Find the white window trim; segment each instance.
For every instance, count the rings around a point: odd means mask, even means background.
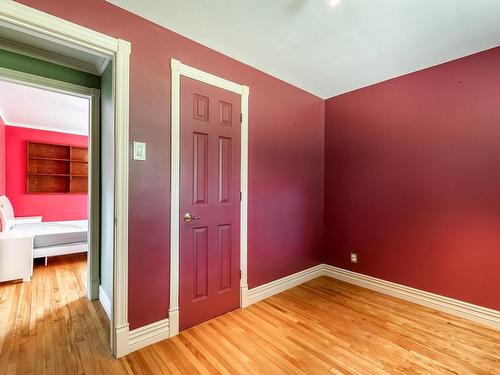
[[[119,357],[125,355],[129,352],[128,295],[128,187],[129,147],[129,57],[131,50],[131,46],[129,42],[111,37],[10,0],[0,0],[0,24],[7,27],[17,29],[43,38],[91,52],[97,55],[110,57],[113,62],[113,83],[115,103],[115,235],[113,278],[113,291],[111,331],[111,349],[114,356]]]
[[[240,268],[241,272],[240,293],[240,307],[248,306],[247,252],[248,208],[248,109],[249,90],[247,86],[238,84],[186,65],[175,59],[171,59],[172,88],[171,143],[171,192],[170,265],[170,296],[169,319],[169,336],[173,337],[179,333],[179,319],[180,315],[179,304],[179,290],[180,262],[179,258],[180,242],[179,225],[180,221],[180,92],[181,76],[188,77],[241,95],[241,111],[242,115],[241,130],[241,173],[240,180],[242,197],[240,211]]]

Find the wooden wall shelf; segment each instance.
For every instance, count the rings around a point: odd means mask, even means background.
[[[47,193],[64,194],[86,194],[88,191],[88,148],[79,146],[65,145],[44,143],[27,141],[27,192],[30,194],[43,194]]]

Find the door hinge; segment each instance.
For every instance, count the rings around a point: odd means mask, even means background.
[[[242,271],[240,269],[239,275],[241,281],[242,278]]]
[[[244,114],[240,113],[240,123],[244,122],[243,121],[243,115]]]
[[[240,203],[242,200],[242,192],[240,192]]]

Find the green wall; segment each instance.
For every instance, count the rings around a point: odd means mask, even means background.
[[[2,49],[0,49],[0,67],[40,76],[92,88],[100,88],[100,77],[73,69],[27,56]]]

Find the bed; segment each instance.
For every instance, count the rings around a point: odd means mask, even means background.
[[[33,246],[33,258],[46,258],[50,256],[55,256],[88,251],[88,220],[80,220],[78,221],[68,221],[50,222],[28,223],[14,224],[12,230],[34,235]]]
[[[33,258],[45,258],[45,264],[48,257],[83,252],[88,252],[88,220],[43,222],[41,217],[16,218],[11,204],[6,196],[0,196],[0,215],[2,230],[3,232],[14,231],[20,233],[24,233],[33,236]]]

